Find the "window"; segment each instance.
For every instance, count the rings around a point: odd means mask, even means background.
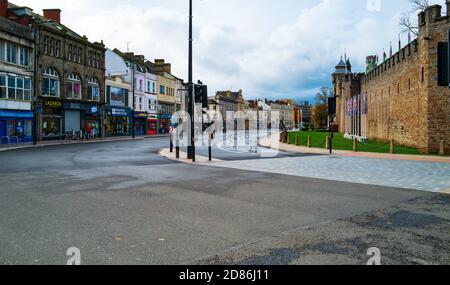
[[[73,51],[72,53],[73,47],[70,43],[68,46],[68,60],[71,61],[72,61],[72,57]]]
[[[20,50],[20,59],[19,64],[23,66],[28,66],[29,64],[29,50],[27,48],[23,47],[21,47]]]
[[[5,49],[4,42],[0,41],[0,61],[4,61],[5,59]]]
[[[42,95],[45,96],[60,97],[60,80],[59,75],[56,70],[55,70],[51,68],[47,68],[44,72],[43,76],[42,89]]]
[[[87,100],[99,102],[100,96],[99,81],[95,78],[90,78],[88,82],[88,91]]]
[[[17,63],[17,46],[15,44],[9,43],[7,45],[7,62],[15,64]]]
[[[23,100],[30,101],[30,94],[31,80],[28,78],[12,75],[0,75],[0,98],[3,99]]]
[[[160,86],[160,93],[164,95],[166,90],[165,91],[165,86],[161,85]]]
[[[139,110],[142,110],[142,97],[139,97]]]
[[[141,91],[142,93],[143,89],[143,81],[141,80],[138,82],[140,83],[139,86],[139,91]]]
[[[82,48],[77,48],[77,62],[80,63],[81,63],[82,59]]]
[[[61,47],[61,41],[57,40],[56,39],[55,46],[55,57],[60,57]]]
[[[51,56],[54,56],[55,54],[55,40],[56,39],[52,38],[50,40],[50,52],[49,52]]]
[[[88,65],[91,66],[92,66],[92,51],[89,51],[88,54]]]
[[[6,83],[7,79],[6,80],[6,75],[4,75],[0,74],[0,99],[6,99],[7,97],[7,93],[6,89],[7,87]]]
[[[44,36],[44,48],[43,52],[44,54],[48,54],[49,50],[48,45],[49,41],[49,37],[48,36]]]
[[[424,82],[424,67],[422,67],[421,72],[421,81]]]
[[[156,93],[156,84],[154,81],[152,85],[153,89],[152,87],[152,93]]]
[[[75,73],[71,73],[68,77],[67,86],[67,98],[72,99],[81,99],[81,81],[80,77],[76,74]]]

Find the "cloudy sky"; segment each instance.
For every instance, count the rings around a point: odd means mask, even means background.
[[[401,15],[412,10],[408,0],[214,0],[194,0],[194,57],[194,78],[209,84],[210,94],[217,90],[243,89],[245,98],[294,98],[300,101],[311,99],[320,87],[331,85],[330,76],[341,56],[346,51],[356,71],[364,71],[365,55],[377,54],[381,57],[384,48],[388,52],[390,42],[398,50],[398,20]],[[148,59],[163,58],[172,63],[173,74],[187,79],[188,0],[17,0],[12,2],[21,5],[25,5],[42,14],[42,8],[62,8],[62,22],[77,32],[93,41],[103,40],[108,47],[125,50],[129,41],[130,50],[145,55]],[[407,42],[407,36],[403,34],[403,43]]]

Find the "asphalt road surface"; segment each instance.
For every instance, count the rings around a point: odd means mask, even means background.
[[[67,145],[0,152],[0,264],[67,264],[67,248],[80,248],[82,264],[365,264],[369,258],[366,251],[372,247],[380,248],[383,264],[450,264],[450,196],[409,190],[315,179],[226,168],[182,164],[158,156],[159,149],[167,146],[167,138],[79,145]],[[259,156],[214,149],[215,155],[225,160],[253,159],[258,164]],[[299,154],[280,153],[278,157],[295,157]],[[205,154],[206,149],[199,149],[199,154]]]

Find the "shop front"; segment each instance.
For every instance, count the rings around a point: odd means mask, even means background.
[[[168,114],[161,114],[159,115],[158,116],[158,122],[159,134],[168,134],[170,130],[171,122],[172,115]]]
[[[38,107],[38,112],[40,119],[40,140],[49,140],[60,139],[62,134],[63,120],[63,105],[61,101],[44,99],[42,103],[42,107]]]
[[[149,114],[147,122],[147,133],[150,137],[151,136],[157,135],[157,115],[153,115]]]
[[[147,127],[148,113],[146,112],[137,112],[137,110],[134,114],[134,125],[135,135],[139,136],[143,136],[146,135],[147,131]]]
[[[32,141],[32,130],[33,112],[31,111],[12,110],[6,109],[0,109],[0,144],[16,143],[23,142],[28,142]]]
[[[91,129],[93,134],[97,137],[101,137],[101,113],[100,106],[93,104],[76,103],[72,102],[67,102],[63,104],[64,108],[64,121],[64,133],[67,134],[79,133],[81,130],[85,134],[87,129]]]
[[[108,106],[106,112],[105,123],[106,137],[125,136],[131,136],[131,126],[130,128],[131,120],[131,109],[126,107],[118,107]]]

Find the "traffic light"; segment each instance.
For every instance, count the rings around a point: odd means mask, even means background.
[[[208,87],[205,85],[199,84],[195,84],[195,103],[198,104],[202,104],[202,108],[207,108],[208,106]]]

